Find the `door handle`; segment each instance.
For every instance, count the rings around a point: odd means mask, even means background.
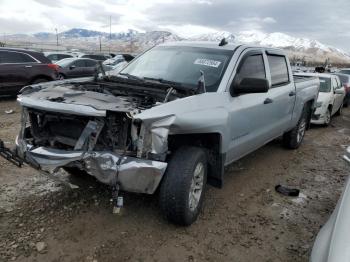
[[[295,91],[291,91],[289,94],[290,98],[291,96],[295,96],[296,94],[296,92]]]
[[[267,98],[264,100],[264,104],[269,104],[273,102],[274,101],[270,98]]]
[[[30,65],[26,65],[25,68],[32,68],[32,66]]]

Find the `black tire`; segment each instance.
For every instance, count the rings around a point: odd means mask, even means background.
[[[283,144],[286,148],[293,149],[298,149],[301,144],[303,140],[308,123],[307,121],[308,121],[309,108],[308,106],[304,107],[304,108],[300,118],[297,124],[292,130],[288,132],[283,135]]]
[[[327,112],[329,115],[329,120],[325,120],[324,126],[327,127],[329,126],[332,120],[332,108],[328,108]],[[327,118],[327,116],[324,117]]]
[[[60,73],[58,76],[57,80],[64,80],[65,78],[65,76],[64,75]]]
[[[342,113],[343,105],[345,104],[342,103],[338,110],[335,114],[336,116],[340,116]]]
[[[168,163],[168,166],[160,187],[160,207],[163,214],[167,220],[175,224],[186,226],[191,225],[197,218],[200,212],[204,197],[207,178],[207,162],[206,155],[203,149],[196,147],[181,147],[172,155]],[[191,206],[190,202],[191,198],[193,201],[194,191],[192,186],[195,179],[194,173],[196,169],[200,167],[201,164],[204,173],[201,173],[203,177],[201,185],[201,192],[198,198],[200,200],[191,203],[198,203]]]
[[[43,83],[44,82],[48,82],[48,80],[44,78],[37,78],[39,79],[35,79],[32,83],[33,84]]]
[[[349,103],[349,99],[347,98],[345,98],[343,103],[343,107],[346,107],[344,108],[348,107]]]

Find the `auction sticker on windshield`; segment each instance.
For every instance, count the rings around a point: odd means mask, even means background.
[[[194,64],[207,66],[212,67],[218,68],[221,63],[222,62],[214,60],[206,59],[196,59],[194,62]]]

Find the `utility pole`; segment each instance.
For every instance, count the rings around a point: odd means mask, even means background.
[[[56,48],[58,52],[58,32],[57,28],[55,28],[56,36]]]
[[[100,54],[102,51],[102,47],[101,38],[101,34],[99,37],[99,46]]]
[[[111,52],[111,17],[110,15],[110,20],[109,18],[110,22],[109,20],[110,27],[109,42],[109,55]]]

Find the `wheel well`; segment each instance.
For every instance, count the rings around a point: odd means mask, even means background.
[[[170,135],[168,138],[168,147],[170,152],[174,151],[183,146],[193,146],[200,147],[204,149],[206,153],[208,162],[208,182],[212,185],[218,187],[222,187],[223,181],[224,166],[225,154],[221,154],[221,145],[222,141],[221,134],[217,133],[208,133],[206,134],[190,134]]]
[[[35,81],[39,79],[45,79],[49,81],[50,81],[54,80],[50,77],[45,75],[38,75],[34,77],[33,77],[30,82],[31,84]]]

